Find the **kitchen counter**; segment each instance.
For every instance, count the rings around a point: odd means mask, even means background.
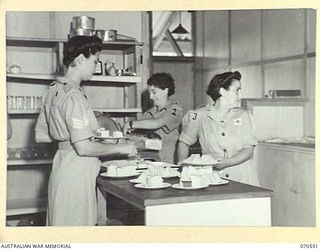
[[[129,182],[129,179],[112,179],[100,176],[97,178],[97,184],[101,190],[116,196],[121,199],[145,211],[145,225],[168,226],[179,226],[184,225],[189,226],[193,225],[202,226],[271,226],[271,208],[270,199],[273,191],[241,183],[232,181],[225,185],[213,186],[204,189],[194,190],[178,190],[171,187],[163,189],[150,190],[134,188],[134,184]],[[165,179],[171,184],[179,183],[178,178]]]
[[[294,142],[296,143],[282,142],[259,142],[259,145],[270,147],[271,147],[284,149],[297,151],[312,152],[310,153],[315,152],[315,143],[302,143]]]

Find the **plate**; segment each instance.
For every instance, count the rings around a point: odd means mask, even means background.
[[[215,186],[216,185],[223,185],[229,183],[229,181],[227,180],[223,180],[225,179],[218,181],[220,182],[213,183],[209,182],[209,185]]]
[[[167,175],[161,175],[162,178],[168,178],[179,177],[180,175],[181,174],[177,171],[176,171],[172,173]]]
[[[160,189],[169,187],[172,185],[169,183],[163,183],[163,185],[159,187],[147,187],[143,185],[145,184],[140,183],[133,185],[138,188],[145,189]]]
[[[129,182],[137,184],[142,182],[137,179],[139,178],[134,178],[136,179],[130,179]]]
[[[99,136],[95,135],[94,138],[97,139],[103,140],[110,139],[116,140],[123,139],[128,139],[128,137],[112,137],[108,136],[110,137],[103,136]]]
[[[209,184],[201,186],[195,187],[184,187],[180,186],[180,183],[179,183],[172,185],[172,188],[186,190],[194,190],[201,189],[205,188],[209,186]]]
[[[107,172],[103,172],[105,173],[101,173],[100,175],[105,177],[112,178],[118,178],[116,179],[126,178],[138,176],[141,174],[139,173],[137,173],[129,175],[122,175],[120,176],[116,175],[118,176],[111,175],[107,175]]]
[[[196,166],[213,166],[218,164],[220,162],[208,163],[204,164],[198,163],[191,163],[181,162],[182,167],[183,166],[185,165]]]
[[[102,162],[102,166],[107,168],[110,165],[114,165],[118,167],[125,167],[130,165],[134,165],[137,166],[136,161],[134,160],[109,160],[111,161],[106,161]]]

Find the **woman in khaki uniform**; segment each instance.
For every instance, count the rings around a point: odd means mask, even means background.
[[[153,131],[161,137],[162,141],[162,148],[159,153],[160,160],[169,163],[175,163],[175,158],[176,144],[179,137],[179,128],[183,115],[183,109],[179,103],[172,101],[169,97],[175,93],[175,88],[174,81],[170,74],[166,73],[156,73],[149,78],[147,84],[150,98],[153,102],[153,107],[145,112],[141,120],[128,122],[124,127],[124,134],[135,129],[145,129]]]
[[[235,72],[227,72],[214,76],[210,83],[207,93],[213,100],[214,104],[198,111],[189,111],[183,119],[183,130],[179,139],[179,159],[180,161],[186,158],[189,147],[195,143],[198,137],[201,145],[202,154],[210,154],[221,161],[216,167],[223,172],[223,177],[242,182],[254,185],[259,185],[257,171],[251,159],[257,142],[253,132],[254,127],[251,115],[247,110],[239,108],[241,84],[240,85],[241,74],[237,71]]]
[[[77,226],[94,225],[97,223],[96,178],[99,172],[101,163],[97,157],[112,154],[123,154],[131,156],[136,155],[136,149],[131,145],[122,145],[106,144],[91,140],[97,127],[97,122],[93,112],[90,108],[80,86],[81,81],[89,80],[95,70],[95,66],[99,59],[102,43],[100,39],[96,37],[90,37],[83,36],[79,37],[73,37],[68,43],[64,52],[64,63],[67,67],[67,72],[63,78],[59,78],[51,84],[48,91],[44,97],[43,105],[42,105],[35,129],[37,142],[47,142],[58,141],[58,149],[54,157],[51,175],[49,180],[48,197],[47,224],[59,226]]]

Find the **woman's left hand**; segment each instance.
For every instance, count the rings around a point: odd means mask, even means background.
[[[230,166],[231,165],[230,163],[230,159],[225,157],[218,159],[218,161],[220,162],[213,166],[218,170],[222,170]]]

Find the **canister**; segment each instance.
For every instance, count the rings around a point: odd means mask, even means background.
[[[94,35],[94,31],[90,29],[85,29],[79,28],[77,29],[72,29],[70,32],[70,38],[71,38],[75,36],[92,36]]]
[[[115,41],[117,38],[117,31],[115,30],[105,30],[104,39],[104,41]]]
[[[95,18],[94,18],[87,16],[77,16],[73,17],[72,25],[72,29],[85,29],[94,30],[95,28]]]

